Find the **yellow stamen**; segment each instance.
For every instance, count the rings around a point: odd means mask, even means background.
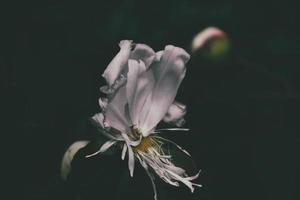
[[[144,152],[148,152],[148,149],[152,147],[156,147],[157,145],[154,140],[151,136],[146,136],[148,137],[142,137],[141,140],[140,144],[135,147],[133,147],[133,149],[136,153],[137,151]],[[132,127],[131,128],[131,133],[129,135],[130,138],[136,140],[138,140],[142,135],[142,134],[139,129]]]
[[[133,148],[134,151],[148,152],[148,149],[152,147],[155,147],[156,145],[156,144],[150,136],[146,137],[142,138],[142,139],[139,145]]]

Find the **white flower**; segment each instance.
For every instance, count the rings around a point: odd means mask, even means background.
[[[184,105],[175,101],[175,97],[180,84],[184,77],[186,72],[185,65],[190,57],[188,53],[181,48],[170,45],[167,45],[164,50],[155,53],[150,47],[144,44],[134,44],[132,41],[124,40],[119,43],[120,50],[110,63],[102,75],[107,80],[107,86],[101,87],[101,91],[107,93],[107,98],[100,98],[99,102],[102,112],[93,116],[93,119],[99,127],[101,131],[109,139],[101,147],[98,151],[85,157],[90,157],[104,152],[114,145],[119,144],[122,148],[121,158],[124,160],[127,153],[128,156],[128,165],[131,177],[133,175],[135,162],[138,161],[146,171],[151,180],[155,195],[154,198],[157,199],[156,188],[154,182],[154,172],[167,183],[175,186],[179,186],[179,181],[189,187],[193,193],[195,187],[200,185],[190,182],[198,177],[199,173],[193,176],[188,176],[183,168],[175,166],[172,162],[172,156],[163,150],[162,144],[166,142],[171,143],[184,152],[189,155],[185,150],[173,142],[157,135],[163,130],[161,129],[156,130],[157,125],[161,120],[179,126],[183,125],[186,109]],[[169,130],[187,130],[189,129],[174,128]]]

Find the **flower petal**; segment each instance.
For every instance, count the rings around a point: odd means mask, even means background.
[[[113,140],[109,140],[103,144],[100,148],[99,150],[92,154],[84,156],[87,158],[94,156],[100,153],[106,152],[109,148],[117,142],[118,141]]]
[[[130,172],[130,176],[133,177],[134,169],[135,160],[134,159],[134,154],[132,149],[130,145],[128,145],[128,167]]]
[[[129,114],[133,124],[135,124],[134,120],[135,110],[135,98],[136,92],[138,85],[138,78],[141,70],[145,70],[145,66],[143,62],[140,62],[140,63],[135,60],[129,60],[128,65],[127,81],[126,88],[126,92],[129,109]]]
[[[99,100],[99,105],[102,111],[104,111],[106,108],[108,103],[108,99],[106,98],[99,98],[98,102]]]
[[[144,64],[145,63],[146,68],[148,68],[155,58],[155,53],[152,48],[151,49],[148,45],[142,44],[136,44],[136,45],[133,51],[131,52],[130,59],[132,59],[137,60],[135,61],[142,60]]]
[[[78,141],[69,146],[69,147],[65,153],[62,160],[61,167],[61,177],[65,180],[66,180],[71,170],[71,163],[73,159],[75,154],[81,149],[86,146],[89,142],[90,141],[81,140],[83,141]]]
[[[122,151],[121,158],[123,161],[125,159],[126,151],[127,151],[127,147],[126,143],[124,143]]]
[[[115,96],[111,99],[106,108],[105,114],[105,121],[112,127],[120,131],[121,132],[126,132],[127,128],[129,127],[129,123],[127,118],[126,117],[125,107],[126,103],[126,88],[127,87],[123,86],[116,91]]]
[[[154,60],[155,62],[159,62],[164,52],[163,50],[156,52],[155,59]]]
[[[175,101],[169,108],[166,114],[163,119],[165,123],[172,123],[179,127],[183,125],[184,120],[183,117],[186,113],[186,106],[180,103]]]
[[[103,113],[99,113],[95,114],[92,118],[92,119],[96,124],[98,126],[101,128],[105,129],[106,127],[104,119],[104,117]]]
[[[162,57],[159,62],[150,67],[154,74],[156,81],[155,85],[153,89],[152,95],[148,97],[152,100],[146,102],[149,105],[145,105],[143,109],[147,109],[148,113],[142,124],[141,130],[143,134],[148,135],[150,130],[158,124],[162,119],[165,115],[169,107],[174,100],[179,86],[185,75],[186,69],[185,64],[189,59],[189,55],[186,51],[181,48],[176,47],[171,45],[166,46]]]
[[[110,88],[112,86],[119,76],[122,71],[127,65],[128,60],[131,52],[131,49],[132,41],[128,40],[123,40],[119,43],[120,49],[120,50],[107,67],[103,74],[102,75],[106,80]]]
[[[154,73],[150,70],[146,71],[146,66],[141,60],[138,64],[138,62],[133,60],[130,60],[128,66],[128,72],[127,76],[128,78],[126,87],[127,89],[127,97],[129,108],[129,112],[133,125],[139,125],[138,122],[139,119],[142,114],[141,111],[144,105],[147,98],[152,91],[155,81],[153,74]]]

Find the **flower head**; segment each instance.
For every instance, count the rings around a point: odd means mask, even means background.
[[[148,46],[144,44],[135,44],[129,40],[124,40],[119,43],[120,50],[107,67],[102,76],[106,79],[107,85],[100,88],[102,92],[106,93],[107,97],[99,99],[99,104],[103,112],[95,114],[92,119],[99,126],[100,130],[108,139],[100,148],[98,151],[85,157],[90,157],[104,152],[117,143],[122,149],[121,157],[123,161],[128,154],[128,165],[131,177],[133,177],[135,161],[139,162],[146,171],[151,180],[155,195],[155,199],[157,199],[155,183],[154,182],[154,174],[158,175],[165,182],[178,187],[180,182],[184,184],[193,192],[195,186],[200,186],[200,185],[190,182],[198,177],[199,173],[193,176],[188,176],[185,170],[174,165],[172,161],[172,156],[161,147],[166,142],[173,144],[182,151],[189,155],[189,153],[173,142],[158,135],[163,129],[155,129],[160,121],[164,121],[179,126],[183,125],[184,121],[183,117],[186,113],[186,107],[182,104],[174,100],[178,89],[186,73],[186,64],[191,56],[183,49],[172,45],[167,45],[164,50],[155,52]],[[175,128],[170,130],[186,130],[188,129]]]

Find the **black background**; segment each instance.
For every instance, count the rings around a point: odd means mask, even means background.
[[[60,163],[62,156],[68,145],[77,140],[90,138],[94,131],[88,120],[94,113],[99,112],[97,101],[100,94],[99,87],[104,83],[100,76],[106,66],[118,50],[118,42],[123,39],[130,39],[150,45],[157,51],[169,44],[180,46],[189,51],[191,41],[196,33],[208,26],[218,26],[230,36],[233,52],[228,59],[220,63],[215,63],[194,55],[188,65],[187,75],[178,94],[178,99],[188,105],[187,125],[191,130],[190,134],[168,136],[191,152],[198,167],[203,170],[198,182],[204,186],[192,195],[183,187],[178,189],[159,182],[159,199],[247,200],[300,199],[299,145],[300,77],[299,63],[300,47],[298,13],[297,4],[286,1],[263,1],[259,3],[251,1],[209,1],[205,0],[183,1],[160,0],[144,1],[133,0],[123,1],[70,1],[12,1],[1,3],[0,58],[1,98],[0,102],[2,158],[3,175],[1,179],[5,186],[2,195],[4,199],[44,200],[49,199],[153,199],[151,185],[143,170],[137,167],[134,179],[129,179],[126,163],[120,160],[119,156],[110,156],[98,157],[88,160],[81,159],[83,151],[75,158],[73,171],[68,182],[63,182],[59,176]]]

